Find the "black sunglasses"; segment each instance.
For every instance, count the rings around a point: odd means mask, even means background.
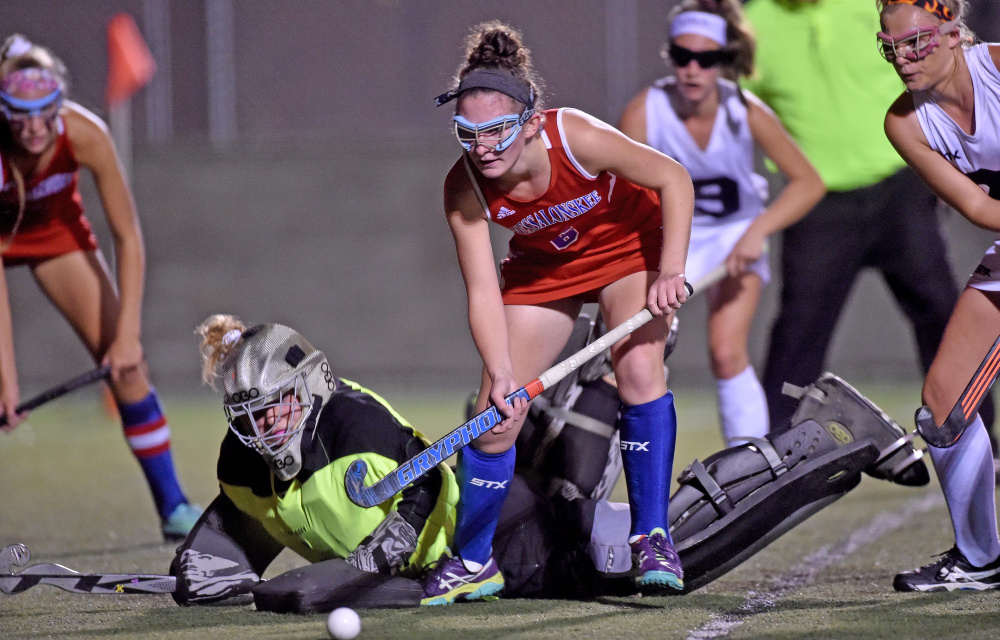
[[[702,69],[707,69],[720,64],[728,64],[733,62],[735,58],[735,53],[726,49],[702,51],[693,51],[672,43],[669,47],[668,54],[673,63],[679,68],[685,67],[694,59]]]

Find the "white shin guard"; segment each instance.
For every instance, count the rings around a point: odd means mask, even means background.
[[[717,379],[719,411],[723,435],[727,447],[739,444],[747,437],[763,437],[769,430],[768,410],[765,394],[752,366],[748,366],[744,371],[729,379]]]
[[[991,448],[987,432],[981,418],[977,417],[956,444],[948,448],[928,447],[940,483],[947,503],[955,534],[957,547],[974,566],[980,567],[991,563],[1000,557],[1000,539],[998,535],[995,502],[995,475]]]

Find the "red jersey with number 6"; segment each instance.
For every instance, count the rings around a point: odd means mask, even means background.
[[[491,180],[484,179],[466,158],[465,163],[488,217],[514,233],[507,256],[501,263],[501,286],[504,304],[534,304],[580,295],[588,301],[596,300],[597,290],[632,273],[658,270],[662,241],[662,216],[658,194],[607,172],[591,175],[575,160],[563,134],[562,120],[565,109],[547,110],[542,137],[548,150],[551,172],[549,189],[532,201],[517,201],[498,190]]]
[[[97,241],[83,212],[82,201],[78,188],[78,165],[65,129],[65,124],[61,117],[57,121],[58,132],[55,151],[50,161],[38,174],[25,181],[25,208],[23,217],[18,225],[19,194],[7,157],[0,157],[0,247],[4,248],[0,258],[5,266],[36,262],[78,250],[91,251],[97,249]],[[16,233],[11,237],[17,223]]]

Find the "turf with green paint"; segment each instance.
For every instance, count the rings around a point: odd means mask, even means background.
[[[454,639],[483,638],[765,638],[996,638],[1000,631],[1000,593],[896,594],[890,585],[896,571],[922,564],[951,544],[950,526],[936,485],[910,490],[866,477],[856,490],[824,510],[721,579],[685,597],[608,598],[595,602],[508,600],[412,610],[362,611],[362,638]],[[166,573],[174,548],[160,542],[156,518],[146,487],[114,421],[105,416],[95,394],[53,404],[36,411],[27,424],[9,435],[0,435],[0,546],[21,542],[32,550],[32,562],[56,562],[84,572]],[[211,638],[218,640],[257,638],[326,638],[325,617],[259,613],[250,608],[178,608],[167,595],[117,596],[74,595],[44,585],[15,596],[0,595],[0,638]],[[191,498],[206,505],[218,491],[214,476],[217,449],[226,428],[221,407],[207,395],[195,399],[165,398],[178,470]],[[709,389],[676,388],[680,428],[675,474],[694,457],[704,458],[721,447],[714,395]],[[465,391],[437,395],[387,392],[382,394],[431,439],[460,424]],[[918,400],[918,385],[855,385],[908,429]],[[267,577],[303,563],[286,551],[268,572]],[[615,498],[625,497],[620,483]]]

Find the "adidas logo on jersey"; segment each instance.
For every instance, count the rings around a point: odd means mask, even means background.
[[[496,218],[498,220],[502,219],[511,215],[514,215],[516,212],[503,206],[501,206],[497,215]]]

